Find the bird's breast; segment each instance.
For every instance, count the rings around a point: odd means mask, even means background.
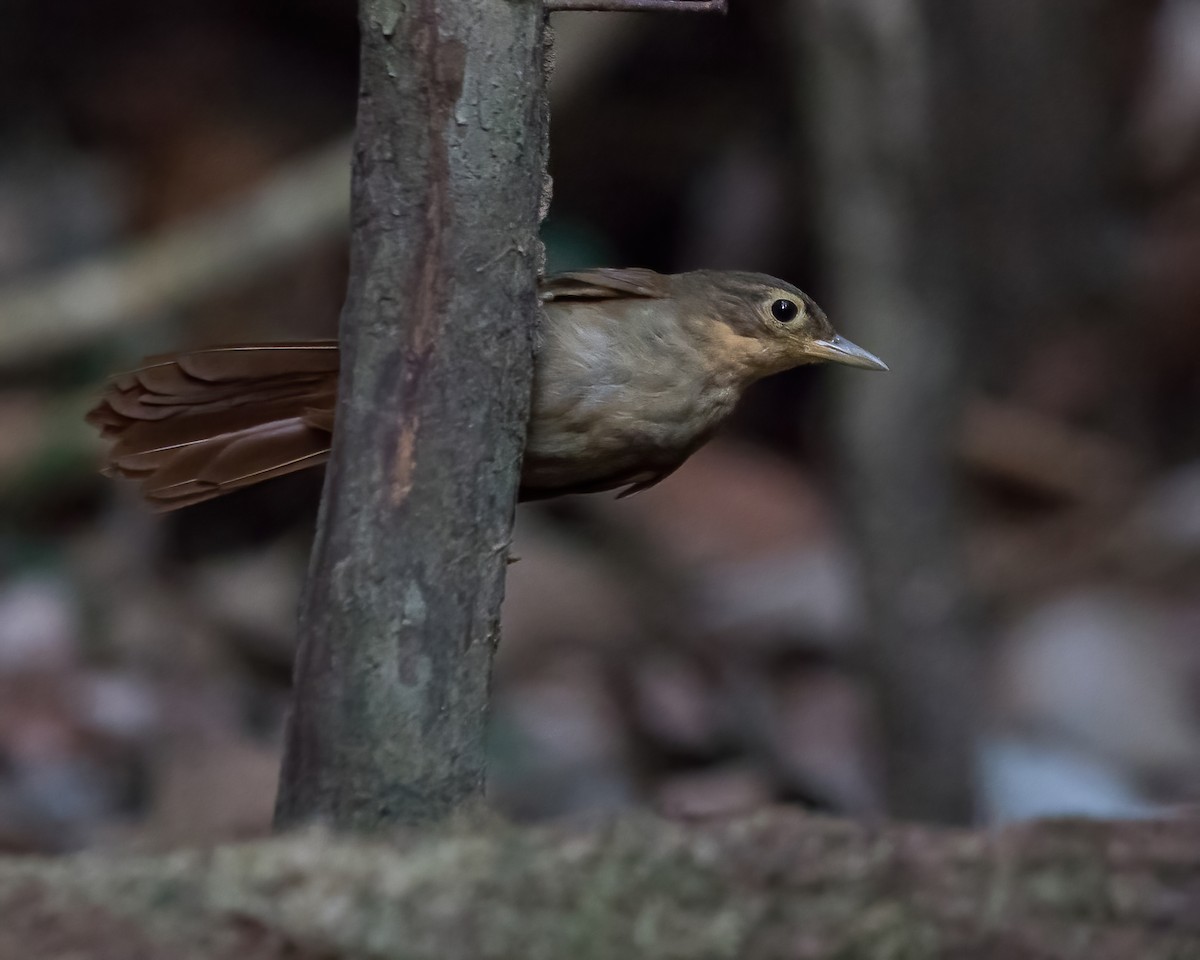
[[[585,311],[596,308],[576,306],[569,322],[550,324],[538,355],[525,461],[525,481],[542,484],[575,484],[642,469],[657,471],[672,468],[701,442],[732,412],[741,390],[713,378],[698,345],[686,341],[679,331],[656,316],[613,318],[606,313],[590,317]]]

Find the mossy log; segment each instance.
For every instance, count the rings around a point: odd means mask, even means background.
[[[310,832],[263,842],[155,856],[89,854],[65,859],[0,861],[0,956],[6,960],[144,960],[405,958],[413,960],[701,958],[819,960],[938,958],[1140,960],[1200,957],[1200,819],[1127,825],[1059,821],[995,832],[946,831],[910,826],[867,826],[778,810],[740,821],[686,825],[640,817],[599,826],[523,829],[500,825],[370,841]]]

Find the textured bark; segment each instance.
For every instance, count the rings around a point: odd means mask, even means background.
[[[561,960],[567,958],[759,960],[861,960],[941,958],[948,960],[1131,960],[1200,958],[1200,877],[1194,857],[1200,846],[1200,820],[1134,825],[1054,823],[990,834],[901,827],[871,828],[780,811],[737,822],[688,827],[642,818],[587,831],[495,829],[489,832],[371,844],[310,835],[211,851],[136,858],[92,855],[55,861],[0,861],[0,956],[34,960],[141,960],[405,958],[409,960]]]
[[[315,818],[353,829],[439,818],[483,794],[483,739],[488,686],[530,391],[537,274],[542,260],[537,230],[543,185],[546,121],[543,68],[543,15],[539,0],[360,0],[361,74],[354,171],[351,276],[341,327],[343,370],[336,433],[301,618],[294,707],[287,740],[277,818],[283,824]]]

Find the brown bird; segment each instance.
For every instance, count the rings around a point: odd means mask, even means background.
[[[525,500],[624,487],[622,496],[645,489],[669,475],[713,435],[749,385],[767,375],[808,363],[827,361],[886,371],[884,362],[835,333],[822,310],[804,292],[780,280],[754,273],[703,271],[666,276],[647,269],[597,269],[549,276],[541,284],[542,315],[536,351],[532,405],[519,496]],[[112,441],[104,472],[140,480],[143,493],[153,506],[168,511],[326,461],[331,447],[339,361],[335,340],[217,347],[146,359],[144,367],[115,378],[87,419]]]

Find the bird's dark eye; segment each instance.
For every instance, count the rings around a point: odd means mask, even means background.
[[[795,302],[787,299],[778,299],[771,305],[771,311],[776,320],[783,323],[787,323],[795,319],[798,314],[798,307]]]

